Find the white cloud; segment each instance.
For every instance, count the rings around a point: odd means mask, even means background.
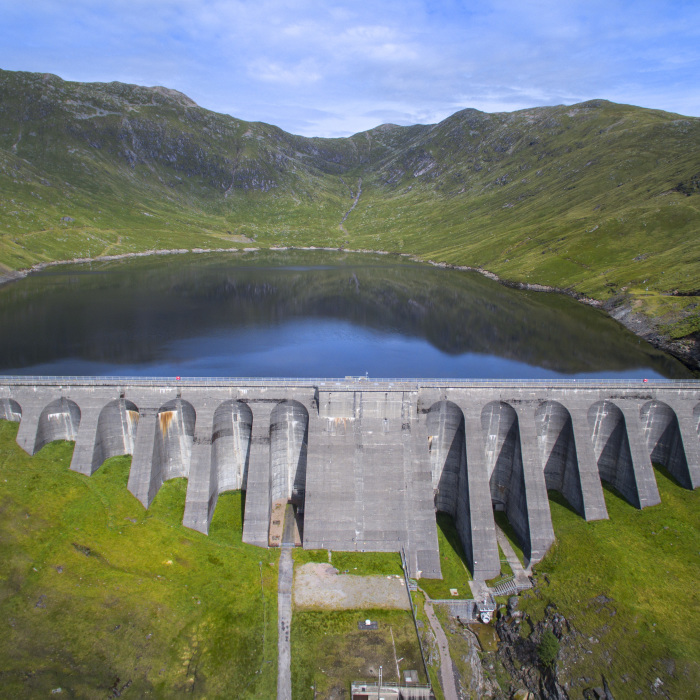
[[[314,83],[318,81],[322,78],[322,74],[317,69],[314,61],[302,61],[295,65],[285,65],[275,62],[268,61],[264,59],[260,59],[251,62],[248,66],[248,73],[253,79],[269,82],[297,86],[304,84]]]
[[[370,6],[347,0],[147,0],[32,0],[31,4],[0,0],[0,23],[3,27],[0,67],[53,72],[71,79],[134,82],[166,85],[185,92],[204,107],[231,112],[238,117],[272,122],[286,129],[316,135],[347,133],[375,126],[370,120],[386,113],[394,122],[436,121],[467,105],[486,110],[507,110],[601,97],[700,115],[697,76],[700,66],[700,3],[677,0],[569,0],[378,0]]]

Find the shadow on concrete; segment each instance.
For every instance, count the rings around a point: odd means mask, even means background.
[[[618,490],[607,481],[601,480],[602,485],[604,493],[606,500],[611,497],[624,503],[632,509],[639,510],[637,507],[629,503],[629,502]]]
[[[549,500],[565,508],[576,515],[581,518],[581,514],[575,509],[571,505],[565,497],[558,491],[553,489],[548,489],[548,496]]]
[[[505,511],[499,510],[494,510],[494,520],[496,524],[504,533],[506,535],[523,566],[525,565],[524,562],[527,558],[525,555],[523,548],[523,544],[509,520]]]
[[[659,463],[653,462],[654,472],[658,482],[660,476],[665,478],[669,481],[675,486],[688,490],[686,486],[679,482],[676,478],[666,467]]]

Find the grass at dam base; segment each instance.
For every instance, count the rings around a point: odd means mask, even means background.
[[[0,421],[0,681],[3,697],[44,697],[61,687],[61,697],[200,697],[275,698],[277,669],[277,553],[241,543],[241,495],[237,492],[221,495],[208,537],[182,527],[186,480],[167,481],[147,512],[126,489],[130,457],[109,459],[91,478],[69,471],[73,444],[57,441],[30,458],[16,444],[17,424]],[[527,637],[551,602],[568,621],[572,631],[562,640],[557,666],[570,698],[580,698],[585,687],[600,686],[603,673],[616,699],[646,697],[696,698],[700,684],[700,599],[697,576],[700,569],[700,495],[678,487],[664,472],[656,471],[662,504],[639,512],[608,490],[604,492],[611,520],[586,523],[553,494],[549,494],[557,544],[536,569],[538,587],[521,597],[521,636]],[[381,656],[385,670],[394,663],[391,634],[402,669],[420,667],[409,612],[372,610],[332,612],[294,610],[292,628],[292,680],[296,698],[328,697],[349,679],[370,674],[370,656]],[[442,597],[442,588],[469,588],[449,522],[439,522],[441,559],[447,578],[429,594]],[[396,555],[332,553],[333,566],[359,574],[398,574]],[[358,645],[357,619],[379,619],[383,633]],[[509,695],[508,680],[494,654],[488,654],[483,666]],[[461,634],[448,635],[457,670],[466,674]],[[295,551],[295,563],[327,560],[327,552]]]
[[[577,684],[570,688],[570,697],[579,697],[584,686],[601,686],[601,673],[605,675],[615,699],[646,697],[697,698],[700,694],[700,493],[687,490],[677,485],[664,469],[654,469],[662,504],[638,511],[610,489],[603,489],[610,520],[585,523],[558,494],[550,492],[551,512],[558,543],[536,568],[540,586],[524,595],[520,606],[534,624],[543,617],[547,605],[553,602],[575,631],[570,642],[565,643],[558,663],[566,678]],[[520,634],[527,634],[531,624],[523,623]],[[581,683],[580,678],[592,678],[595,682]]]
[[[69,471],[72,443],[53,442],[31,459],[15,443],[17,424],[0,421],[0,625],[0,682],[3,697],[50,697],[52,689],[62,688],[61,697],[180,697],[227,697],[250,698],[273,698],[277,688],[277,552],[242,544],[240,492],[222,496],[208,537],[181,526],[187,481],[179,479],[166,482],[147,512],[126,489],[131,458],[119,457],[109,460],[91,478]]]

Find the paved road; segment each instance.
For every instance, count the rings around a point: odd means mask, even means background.
[[[292,548],[283,546],[280,554],[278,576],[278,667],[277,700],[291,700],[292,696],[291,689],[291,660],[290,637],[292,613],[292,595],[293,567]],[[288,507],[285,519],[285,527],[290,519],[293,525],[293,510],[290,517],[291,507]]]
[[[292,612],[291,607],[291,598],[293,571],[292,549],[283,548],[280,555],[278,577],[278,669],[277,700],[291,700],[291,664],[290,633]]]
[[[455,683],[452,661],[450,655],[448,642],[441,625],[434,612],[432,603],[426,594],[424,608],[432,629],[436,637],[440,656],[440,680],[445,700],[459,700]]]

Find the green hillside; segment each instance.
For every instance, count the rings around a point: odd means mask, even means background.
[[[509,281],[558,287],[598,300],[636,332],[700,367],[700,314],[696,311],[700,280],[700,119],[597,100],[571,106],[545,107],[491,115],[467,108],[436,125],[403,127],[388,124],[344,139],[296,137],[270,125],[242,121],[206,110],[176,91],[111,83],[75,84],[50,75],[0,71],[0,270],[22,269],[42,261],[169,248],[306,245],[397,251],[440,262],[484,268]]]
[[[131,460],[130,456],[109,459],[92,478],[68,470],[74,445],[55,441],[30,458],[16,445],[17,424],[0,420],[0,612],[4,624],[0,644],[2,698],[72,697],[95,698],[134,697],[232,697],[232,688],[237,698],[273,698],[277,671],[277,553],[243,544],[241,492],[230,492],[220,498],[209,537],[181,526],[187,480],[174,479],[163,486],[147,512],[126,488]]]

